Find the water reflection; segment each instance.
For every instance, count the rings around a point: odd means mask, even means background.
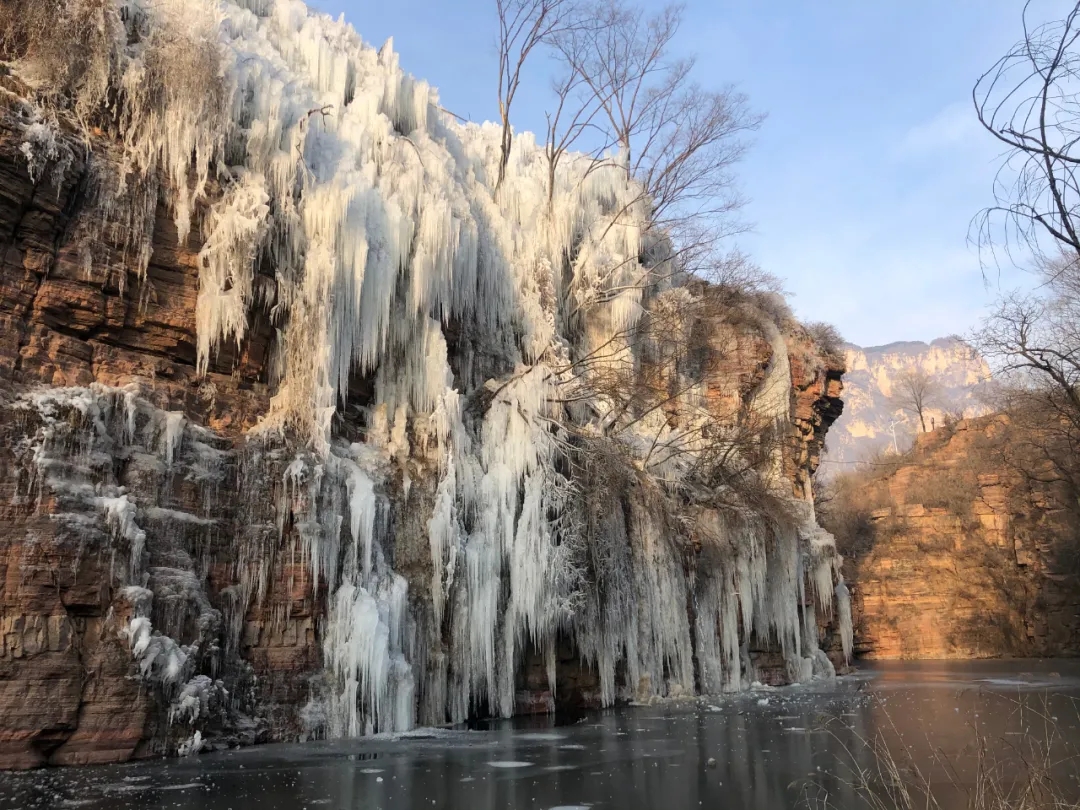
[[[1066,739],[1078,739],[1075,700],[1080,694],[1080,669],[1073,662],[893,665],[826,685],[763,692],[678,705],[628,708],[586,716],[565,724],[503,723],[485,729],[420,733],[405,738],[274,746],[218,753],[189,760],[0,775],[0,808],[198,808],[202,810],[253,810],[345,808],[553,808],[557,807],[660,808],[728,807],[768,809],[820,805],[822,798],[839,808],[862,807],[852,785],[852,765],[873,770],[877,763],[862,743],[881,734],[942,786],[958,782],[945,801],[946,807],[962,807],[977,737],[1001,741],[1035,727],[1038,717],[1017,702],[1044,701]]]

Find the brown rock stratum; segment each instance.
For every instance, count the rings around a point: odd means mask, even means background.
[[[315,597],[294,512],[282,490],[290,454],[245,441],[245,433],[266,413],[272,391],[267,362],[274,329],[267,316],[256,316],[241,346],[225,346],[204,376],[197,373],[195,311],[198,283],[198,236],[180,245],[171,218],[160,204],[152,217],[152,259],[142,280],[131,270],[124,222],[95,228],[94,183],[119,165],[108,141],[94,141],[92,161],[74,144],[72,165],[32,182],[19,152],[22,132],[8,88],[0,91],[0,768],[108,762],[173,752],[189,738],[197,714],[201,733],[220,745],[295,738],[301,734],[300,712],[309,698],[309,680],[321,667],[320,617],[325,614],[325,589]],[[828,428],[840,410],[840,367],[818,363],[804,337],[792,336],[793,426],[784,462],[797,492],[805,494]],[[731,372],[739,390],[751,388],[768,363],[769,344],[759,336],[733,332]],[[172,668],[206,679],[186,705],[176,691],[164,696],[147,685],[146,677]],[[430,506],[432,491],[419,484],[395,505],[395,519],[405,526]],[[423,561],[402,551],[397,563],[406,576],[427,577]],[[145,572],[142,586],[118,587],[124,567]],[[588,703],[589,673],[569,673],[580,691]],[[138,621],[150,621],[162,635],[139,640]],[[92,245],[96,260],[86,262],[87,232],[106,234]],[[132,657],[134,646],[153,642],[155,656]],[[537,702],[524,680],[520,703]],[[190,707],[170,715],[169,705]]]
[[[1005,416],[987,416],[921,435],[912,453],[890,469],[861,482],[867,532],[846,553],[845,567],[852,589],[856,653],[868,659],[934,659],[1066,656],[1080,653],[1080,574],[1074,549],[1078,526],[1076,505],[1064,482],[1050,469],[1032,464],[1024,471],[1005,463],[1001,450],[1016,439]]]

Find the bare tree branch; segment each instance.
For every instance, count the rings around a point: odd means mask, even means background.
[[[1080,78],[1080,54],[1076,51],[1080,36],[1080,3],[1075,4],[1063,20],[1036,25],[1030,24],[1031,1],[1025,3],[1022,18],[1024,38],[982,75],[973,87],[972,98],[980,124],[1005,148],[1004,158],[994,181],[995,202],[972,221],[970,238],[982,248],[992,252],[1000,248],[1011,254],[1019,247],[1043,259],[1061,249],[1080,253],[1080,228],[1076,219],[1080,198],[1080,185],[1076,174],[1080,161],[1076,148],[1080,138],[1080,99],[1077,95],[1077,83]]]
[[[520,87],[524,66],[534,51],[565,27],[571,18],[571,3],[567,0],[496,0],[499,26],[499,42],[498,100],[500,121],[502,128],[500,160],[496,191],[502,186],[509,160],[513,137],[510,114],[513,102]]]

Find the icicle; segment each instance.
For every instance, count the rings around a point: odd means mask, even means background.
[[[550,689],[557,687],[556,643],[567,638],[598,675],[602,700],[691,693],[697,675],[708,690],[736,690],[750,671],[749,639],[779,647],[798,680],[829,671],[816,647],[816,614],[832,610],[850,656],[850,598],[839,574],[834,542],[794,500],[779,441],[759,477],[791,521],[740,505],[731,519],[715,517],[713,545],[696,559],[674,501],[698,497],[695,463],[728,439],[701,430],[715,390],[677,367],[663,383],[686,390],[670,406],[636,414],[594,389],[625,371],[644,372],[656,345],[635,333],[651,313],[669,316],[673,341],[690,344],[697,284],[684,284],[669,238],[651,224],[648,194],[627,172],[628,155],[565,155],[550,188],[545,152],[527,132],[517,134],[504,184],[495,195],[500,127],[460,123],[439,109],[436,92],[401,69],[391,41],[376,51],[345,23],[308,10],[297,0],[164,0],[129,5],[125,30],[110,33],[115,65],[80,102],[117,100],[124,173],[100,197],[139,274],[147,269],[159,196],[169,205],[182,244],[195,218],[201,223],[196,368],[204,376],[224,347],[241,357],[255,319],[274,325],[271,409],[251,438],[290,442],[292,459],[278,477],[278,540],[296,550],[311,577],[312,597],[327,596],[328,613],[320,627],[326,681],[304,715],[311,732],[347,735],[412,727],[420,703],[425,722],[460,721],[482,708],[507,715],[514,710],[516,674],[527,652],[544,656]],[[78,409],[86,447],[116,424],[129,444],[141,428],[146,450],[200,480],[221,480],[222,453],[180,413],[161,413],[129,392],[103,403],[92,390],[34,399],[41,413]],[[57,485],[92,503],[133,553],[127,579],[143,578],[144,516],[203,525],[148,503],[141,515],[128,493],[74,477]],[[784,333],[763,314],[759,330],[771,346],[771,360],[748,406],[771,430],[791,428],[791,365]],[[141,670],[180,687],[191,663],[140,615],[128,628]],[[432,510],[419,518],[421,556],[406,555],[410,583],[392,569],[400,550],[389,499],[401,495]],[[26,128],[23,153],[35,176],[64,155],[42,120]],[[265,591],[269,563],[261,558],[230,597],[234,613]],[[583,483],[592,441],[612,443],[606,479]],[[36,474],[48,480],[53,462],[46,436],[35,447]],[[190,717],[205,683],[184,688],[176,717]],[[349,445],[334,428],[365,430],[364,441]]]
[[[839,623],[839,629],[845,662],[850,663],[852,659],[853,643],[853,629],[850,592],[842,577],[839,577],[835,589],[835,602]]]

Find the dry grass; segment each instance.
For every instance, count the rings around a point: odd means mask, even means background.
[[[110,87],[116,82],[122,61],[122,50],[126,37],[124,23],[113,0],[6,0],[0,7],[0,58],[19,63],[23,77],[41,86],[42,94],[62,106],[70,106],[79,117],[85,119],[104,106]]]
[[[834,729],[829,730],[844,752],[834,774],[849,796],[855,796],[856,806],[876,810],[1080,810],[1077,779],[1080,775],[1080,754],[1073,740],[1066,737],[1046,698],[1034,703],[1023,698],[1005,698],[1023,731],[992,738],[978,722],[972,725],[972,742],[964,759],[952,758],[931,744],[932,755],[921,763],[910,745],[904,742],[891,716],[885,713],[886,725],[872,739],[856,735],[852,745]],[[805,806],[825,810],[842,806],[820,784],[808,784],[802,789]],[[851,808],[850,798],[845,798],[844,809]]]

